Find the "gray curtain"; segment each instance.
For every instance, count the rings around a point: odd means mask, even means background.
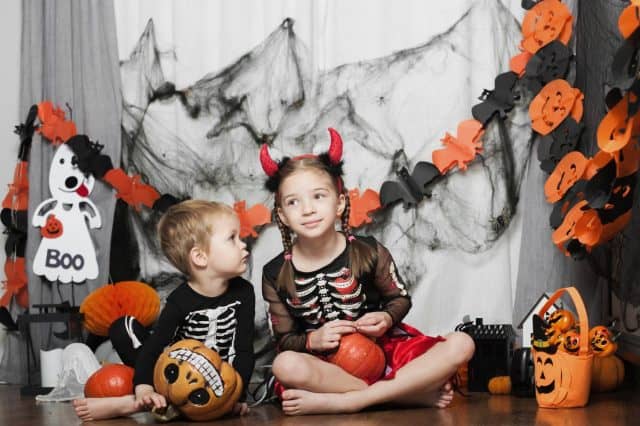
[[[113,2],[109,0],[23,0],[22,19],[20,111],[25,115],[30,105],[47,99],[62,107],[68,103],[72,110],[78,133],[84,134],[104,145],[103,153],[110,156],[117,168],[120,159],[121,139],[120,127],[122,103],[116,32]],[[115,200],[112,188],[98,181],[91,195],[92,201],[97,205],[102,217],[102,228],[91,230],[98,258],[99,274],[97,279],[77,286],[73,289],[75,304],[79,305],[89,292],[107,282],[109,275],[109,255]],[[29,166],[29,219],[33,214],[33,209],[43,200],[50,197],[48,186],[49,165],[54,153],[53,147],[36,135],[33,142]],[[72,300],[70,284],[60,285],[60,291],[31,272],[31,263],[40,242],[38,228],[30,228],[26,254],[29,283],[29,305],[40,303],[59,303],[65,300]],[[0,368],[0,379],[15,383],[26,381],[23,342],[14,335],[9,341],[9,354]],[[64,325],[33,326],[35,350],[64,346],[70,342],[52,337],[51,333]]]
[[[551,207],[544,199],[543,186],[547,176],[539,167],[534,146],[534,151],[522,192],[523,229],[513,321],[518,324],[541,294],[571,284],[577,286],[585,303],[591,324],[598,323],[608,320],[609,308],[608,280],[598,277],[599,273],[605,275],[611,274],[611,243],[598,247],[589,259],[577,261],[565,256],[551,244],[549,218]],[[579,0],[577,18],[574,30],[576,45],[575,85],[585,94],[583,122],[585,126],[580,148],[586,155],[593,155],[598,149],[595,137],[598,125],[606,112],[604,97],[608,89],[606,83],[613,55],[621,40],[617,25],[617,20],[626,3],[608,0]]]

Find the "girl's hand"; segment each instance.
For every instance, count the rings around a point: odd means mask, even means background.
[[[335,320],[324,324],[322,327],[308,334],[308,342],[311,350],[316,351],[324,351],[338,348],[342,335],[357,332],[354,322],[345,320]]]
[[[241,402],[237,402],[234,406],[232,412],[235,415],[243,416],[247,414],[248,414],[249,410],[248,404],[245,402],[239,403]]]
[[[376,312],[371,312],[364,315],[362,317],[355,321],[357,331],[365,335],[373,337],[380,337],[394,324],[391,315],[386,312],[378,311]]]
[[[135,387],[135,405],[138,410],[144,409],[157,408],[157,409],[164,408],[167,406],[166,400],[164,396],[155,392],[154,388],[152,386],[144,384],[140,384]]]

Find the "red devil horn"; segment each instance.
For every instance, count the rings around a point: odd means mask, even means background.
[[[340,163],[342,157],[343,151],[343,142],[338,132],[332,128],[328,129],[331,137],[331,141],[328,153],[329,158],[332,164],[336,164]]]
[[[277,173],[279,169],[278,165],[271,157],[269,153],[267,144],[263,144],[260,151],[260,161],[263,169],[267,176],[272,177]]]

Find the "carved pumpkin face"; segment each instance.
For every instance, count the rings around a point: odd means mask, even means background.
[[[613,342],[612,336],[608,328],[604,326],[595,326],[590,330],[589,335],[591,346],[595,356],[600,357],[605,357],[613,354],[617,349],[617,343]]]
[[[63,232],[63,227],[62,222],[58,220],[54,214],[50,214],[47,218],[45,226],[41,228],[41,235],[45,238],[57,238],[61,236]]]
[[[154,386],[157,392],[165,396],[170,404],[174,405],[183,415],[191,420],[201,421],[215,419],[229,412],[237,401],[243,388],[242,380],[238,373],[213,350],[208,348],[201,342],[191,339],[186,339],[178,342],[166,349],[156,362],[154,373]]]
[[[575,320],[573,315],[570,311],[563,309],[558,309],[552,313],[547,320],[550,326],[560,330],[560,332],[564,333],[571,329],[575,325]]]

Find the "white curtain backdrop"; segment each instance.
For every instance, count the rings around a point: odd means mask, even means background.
[[[317,111],[323,111],[322,99],[338,96],[343,87],[348,86],[355,99],[366,99],[367,93],[357,94],[362,74],[374,66],[378,67],[374,76],[363,83],[365,88],[376,78],[413,85],[416,89],[403,89],[406,99],[395,97],[398,107],[379,117],[360,107],[359,115],[383,129],[377,132],[383,144],[397,136],[412,168],[420,160],[431,161],[430,153],[441,146],[439,140],[446,132],[455,133],[459,121],[472,118],[471,108],[484,88],[493,89],[495,76],[508,70],[508,59],[517,52],[523,11],[518,0],[460,0],[445,2],[417,0],[406,1],[376,0],[329,1],[271,0],[174,1],[168,0],[139,1],[115,0],[119,58],[127,62],[151,18],[165,81],[173,82],[178,90],[188,88],[209,74],[216,75],[261,44],[289,17],[294,21],[294,30],[306,56],[306,100],[316,103]],[[396,205],[382,225],[370,231],[389,247],[406,279],[412,278],[413,307],[406,321],[430,334],[447,333],[466,316],[483,318],[486,323],[511,323],[520,246],[521,227],[520,212],[511,217],[508,229],[494,240],[482,232],[468,239],[481,242],[474,248],[460,236],[477,232],[455,224],[467,210],[486,210],[486,173],[478,161],[467,172],[451,174],[438,211],[433,200],[424,200],[417,214],[419,218],[432,218],[443,244],[431,250],[426,245],[410,244],[405,234],[394,230],[411,221],[411,213]],[[263,230],[254,247],[250,277],[257,290],[256,323],[264,321],[265,314],[259,291],[262,265],[282,249],[276,227]],[[389,155],[379,176],[363,178],[365,162],[349,156],[349,138],[342,134],[346,144],[347,186],[378,189],[382,181],[389,178]],[[187,127],[179,102],[165,106],[162,115],[166,127],[184,138],[201,138],[211,127]],[[521,177],[527,165],[529,133],[525,117],[511,123],[512,142],[520,155],[517,170]],[[261,201],[272,207],[267,193],[249,194],[196,190],[190,195],[211,197],[231,203],[245,197],[253,203]],[[431,57],[427,61],[421,56],[414,57],[421,70],[408,84],[401,78],[412,73],[411,64],[402,72],[392,70],[399,57],[413,59],[414,48]],[[142,278],[150,278],[167,267],[142,259],[141,265]],[[325,150],[328,139],[325,133],[318,133],[319,150]],[[450,209],[444,197],[458,197],[458,210]],[[448,227],[455,227],[461,234],[446,241]],[[289,152],[284,142],[276,145],[275,152]],[[259,168],[256,155],[241,161],[253,162],[255,171]],[[500,182],[495,183],[498,196],[505,197]],[[123,90],[132,83],[123,72]],[[255,188],[262,186],[262,175],[256,174]],[[390,75],[379,69],[387,63]],[[281,122],[278,128],[284,134],[287,130]],[[366,169],[375,169],[375,164],[366,163]],[[332,87],[327,81],[329,74],[333,79]],[[173,120],[167,109],[175,111]]]

